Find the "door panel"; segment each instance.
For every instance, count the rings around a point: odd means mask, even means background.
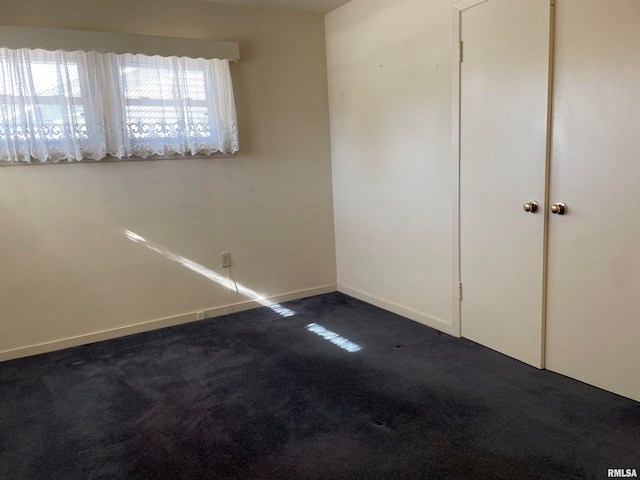
[[[546,364],[549,369],[638,400],[640,395],[640,217],[636,195],[640,184],[640,41],[640,11],[637,0],[618,0],[614,2],[586,0],[579,2],[557,2],[555,101],[550,202],[566,202],[569,211],[563,216],[551,215],[549,230],[547,341]]]
[[[461,306],[462,336],[535,366],[542,367],[542,334],[544,214],[549,56],[550,4],[549,0],[490,0],[463,12],[461,27],[465,55],[461,66],[460,201],[460,264],[463,295]],[[538,213],[524,213],[522,204],[533,200],[540,202]]]

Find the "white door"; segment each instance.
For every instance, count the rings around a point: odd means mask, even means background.
[[[463,58],[461,68],[460,197],[460,269],[463,294],[461,305],[462,336],[537,367],[543,367],[543,268],[545,179],[547,152],[549,73],[550,0],[489,0],[463,11],[461,23],[461,36],[463,43]],[[525,213],[522,205],[534,201],[539,203],[538,212]]]
[[[554,99],[554,126],[550,201],[567,203],[567,215],[551,215],[549,229],[549,261],[546,365],[549,369],[640,401],[640,214],[638,196],[640,191],[640,7],[637,0],[618,0],[612,3],[598,0],[558,1],[556,40],[556,75]]]

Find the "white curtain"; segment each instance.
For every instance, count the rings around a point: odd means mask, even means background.
[[[228,61],[136,55],[121,55],[92,52],[74,52],[0,49],[0,160],[12,162],[78,160],[86,158],[98,160],[110,155],[119,158],[196,154],[235,153],[239,148],[234,97]]]

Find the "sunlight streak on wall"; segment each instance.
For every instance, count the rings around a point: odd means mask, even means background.
[[[279,304],[271,302],[263,296],[239,283],[229,278],[226,278],[214,271],[189,259],[176,254],[162,247],[147,240],[141,236],[126,229],[125,234],[128,239],[136,243],[142,244],[147,248],[162,255],[171,260],[178,263],[191,270],[207,278],[228,289],[248,297],[262,305],[268,307],[276,313],[284,317],[289,317],[295,315],[295,312],[286,308]]]

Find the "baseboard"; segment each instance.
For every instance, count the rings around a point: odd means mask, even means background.
[[[102,331],[78,336],[19,348],[0,352],[0,362],[49,352],[130,335],[191,322],[197,321],[197,312],[192,312],[185,314]],[[260,301],[252,300],[211,308],[205,310],[205,318],[213,318],[224,315],[260,307],[267,303],[271,304],[284,302],[333,292],[337,291],[337,285],[333,284],[315,288],[291,292],[266,298]]]
[[[338,291],[383,309],[410,319],[453,336],[458,336],[454,331],[453,324],[437,317],[426,314],[407,307],[381,298],[348,286],[342,284],[338,284]]]

